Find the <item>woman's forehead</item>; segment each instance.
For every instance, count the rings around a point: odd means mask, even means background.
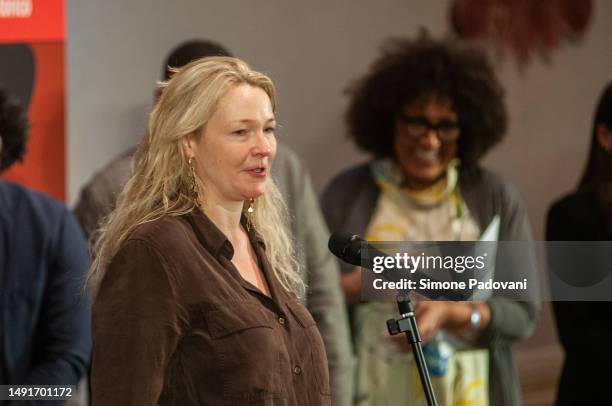
[[[448,113],[457,114],[454,108],[451,99],[447,96],[439,95],[430,93],[422,97],[420,97],[404,104],[401,111],[405,113],[414,112],[423,112],[429,109],[435,109],[439,113]]]
[[[220,99],[217,105],[214,113],[212,119],[220,119],[224,121],[249,121],[253,120],[262,121],[274,120],[274,113],[269,96],[264,90],[259,87],[243,84],[231,87]]]

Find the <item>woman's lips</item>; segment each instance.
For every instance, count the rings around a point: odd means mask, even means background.
[[[436,162],[438,159],[438,153],[439,152],[435,151],[415,150],[413,155],[419,160],[423,162],[430,163]]]
[[[255,168],[245,171],[248,173],[252,176],[260,178],[266,177],[267,176],[268,170],[267,168]]]

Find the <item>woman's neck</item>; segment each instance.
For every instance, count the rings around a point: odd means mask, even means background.
[[[412,179],[407,176],[404,181],[404,185],[408,190],[416,192],[421,192],[430,188],[442,181],[446,177],[446,173],[443,173],[436,178],[432,180],[426,181],[421,181],[416,179]]]
[[[223,233],[227,236],[230,241],[235,241],[243,232],[240,221],[242,216],[243,204],[242,202],[216,202],[209,198],[202,203],[202,208],[204,212]]]

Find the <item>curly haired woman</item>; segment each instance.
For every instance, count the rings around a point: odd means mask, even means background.
[[[369,241],[476,241],[490,225],[498,223],[498,240],[531,240],[531,233],[525,210],[515,191],[500,177],[478,165],[479,160],[502,139],[506,130],[507,116],[502,89],[486,56],[482,51],[457,42],[435,40],[424,33],[414,40],[396,40],[389,42],[369,73],[350,88],[351,99],[346,116],[350,136],[360,149],[372,155],[374,160],[341,173],[325,189],[322,205],[331,230],[363,233]],[[535,328],[538,311],[537,303],[512,301],[494,296],[483,302],[456,302],[424,301],[417,303],[415,310],[436,395],[441,405],[520,405],[519,387],[513,364],[510,345],[513,341],[529,336]],[[405,346],[403,337],[398,340],[384,335],[385,320],[396,315],[394,304],[360,302],[361,278],[359,269],[344,267],[342,283],[352,318],[353,336],[358,363],[356,403],[360,405],[425,405],[413,358]]]

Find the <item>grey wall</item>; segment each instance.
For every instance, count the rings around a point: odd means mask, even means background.
[[[333,173],[363,157],[344,137],[341,115],[346,102],[342,92],[348,81],[364,71],[375,55],[380,41],[387,36],[413,34],[422,23],[430,26],[434,34],[445,32],[446,1],[433,2],[422,10],[415,1],[398,0],[368,1],[343,0],[339,1],[200,1],[132,0],[128,2],[77,0],[68,2],[68,166],[70,203],[74,202],[81,185],[111,157],[135,142],[146,127],[146,113],[150,106],[154,83],[158,80],[166,53],[178,43],[190,38],[210,38],[219,41],[256,68],[270,74],[279,91],[279,119],[282,126],[279,138],[294,147],[310,166],[317,186],[322,188]]]
[[[575,46],[566,44],[552,56],[551,64],[535,61],[521,74],[511,62],[500,65],[500,76],[506,88],[510,117],[510,126],[506,141],[486,158],[485,164],[499,171],[518,188],[527,205],[536,237],[542,238],[546,211],[551,201],[575,187],[582,173],[590,143],[592,121],[598,98],[604,86],[612,81],[612,2],[601,0],[595,2],[595,13],[592,25],[584,38]]]
[[[342,92],[348,82],[363,73],[376,55],[381,40],[389,36],[413,35],[424,24],[435,36],[448,32],[447,14],[449,1],[384,0],[292,1],[186,1],[146,0],[114,1],[68,0],[68,179],[70,203],[74,203],[81,185],[110,158],[136,142],[144,131],[155,82],[159,77],[162,63],[168,50],[185,39],[198,37],[215,39],[273,78],[279,90],[279,118],[283,127],[279,137],[299,152],[308,165],[319,190],[342,168],[365,158],[346,140],[341,117],[347,101]],[[595,18],[589,32],[577,46],[566,45],[553,55],[551,65],[535,60],[521,75],[511,59],[499,64],[500,76],[507,89],[511,123],[507,140],[486,158],[485,164],[501,173],[516,185],[526,201],[537,237],[541,237],[545,212],[551,200],[575,186],[586,156],[592,113],[599,91],[612,77],[612,54],[609,42],[612,37],[612,1],[595,1]]]

